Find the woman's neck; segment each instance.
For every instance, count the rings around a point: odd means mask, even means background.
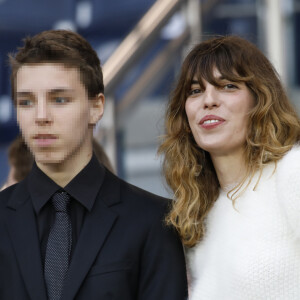
[[[243,179],[246,174],[246,165],[244,157],[244,152],[237,153],[224,155],[215,155],[211,154],[211,158],[218,178],[220,185],[223,190],[229,190],[239,184]]]

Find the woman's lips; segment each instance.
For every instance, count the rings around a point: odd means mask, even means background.
[[[205,129],[212,129],[224,123],[225,121],[224,119],[218,116],[214,115],[207,115],[201,119],[199,123],[200,126]]]

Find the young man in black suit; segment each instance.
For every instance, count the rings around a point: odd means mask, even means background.
[[[102,115],[104,108],[104,91],[100,61],[88,42],[76,33],[60,30],[50,30],[26,39],[24,45],[15,56],[10,57],[12,68],[12,94],[22,135],[35,157],[35,162],[31,172],[26,179],[0,193],[0,299],[15,300],[93,299],[130,300],[184,300],[187,290],[184,256],[181,244],[174,230],[164,225],[164,218],[168,205],[167,200],[144,191],[121,180],[99,164],[92,151],[92,129]]]

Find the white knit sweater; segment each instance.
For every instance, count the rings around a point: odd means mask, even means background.
[[[233,207],[232,201],[227,198],[225,192],[221,192],[215,204],[207,217],[207,231],[204,239],[193,248],[187,251],[188,270],[190,279],[190,300],[267,300],[271,299],[286,300],[300,300],[300,147],[296,146],[278,162],[276,170],[274,174],[274,164],[265,167],[259,183],[255,191],[253,189],[258,175],[254,178],[244,194],[236,202],[236,211]]]

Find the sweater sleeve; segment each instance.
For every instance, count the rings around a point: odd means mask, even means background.
[[[276,186],[280,203],[282,204],[283,211],[286,215],[288,222],[297,238],[300,239],[300,145],[296,145],[278,162],[277,169],[277,178]]]

